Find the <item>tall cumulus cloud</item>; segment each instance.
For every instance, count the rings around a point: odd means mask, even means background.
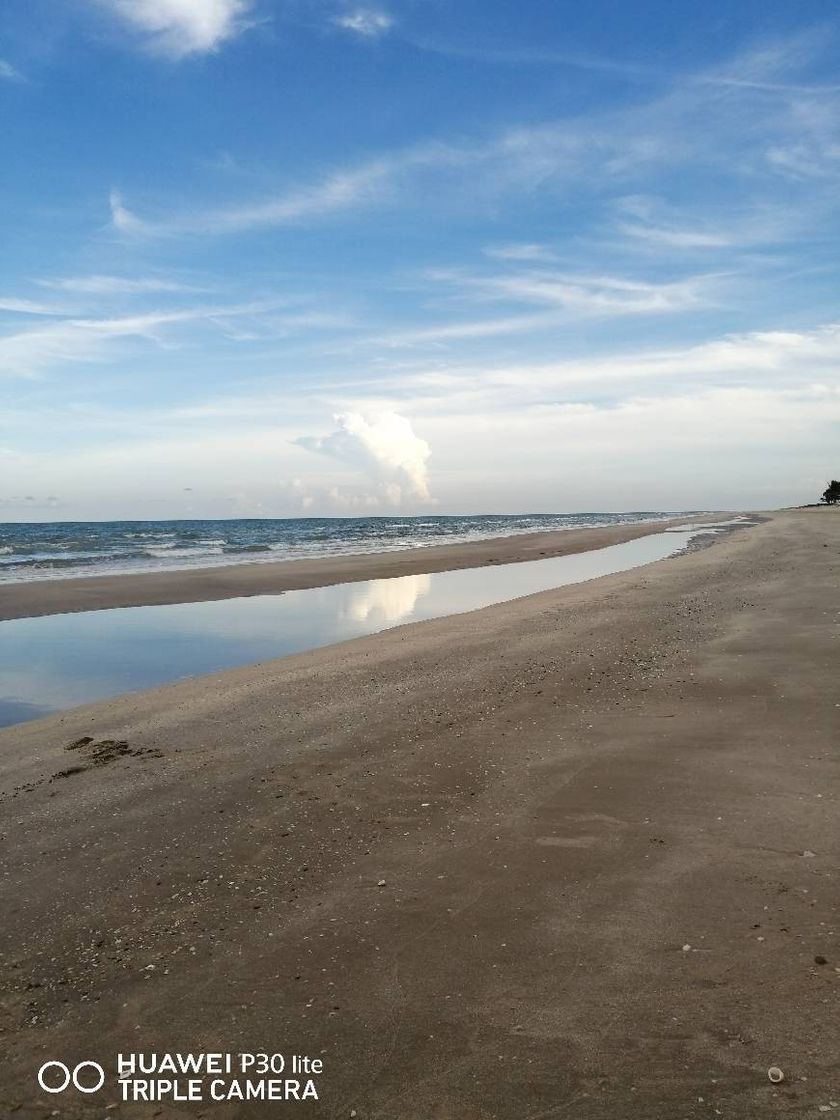
[[[305,436],[294,442],[311,451],[329,456],[362,471],[375,482],[380,495],[395,506],[407,500],[429,501],[428,468],[430,449],[428,443],[417,435],[408,419],[394,412],[383,412],[367,415],[355,412],[348,412],[334,416],[336,429],[325,437]]]

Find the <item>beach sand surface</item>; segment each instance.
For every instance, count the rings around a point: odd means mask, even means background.
[[[840,739],[840,517],[834,509],[782,512],[702,548],[634,571],[288,658],[119,699],[0,731],[3,885],[0,1101],[14,1117],[210,1117],[227,1120],[282,1114],[366,1120],[676,1120],[818,1116],[840,1099],[840,915],[838,911]],[[111,1073],[118,1051],[277,1051],[321,1058],[318,1103],[120,1104],[116,1090],[47,1098],[34,1083],[42,1061],[96,1059]],[[771,1065],[785,1071],[781,1085],[767,1080]]]

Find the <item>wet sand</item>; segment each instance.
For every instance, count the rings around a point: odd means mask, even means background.
[[[488,564],[517,562],[573,554],[627,541],[662,531],[666,527],[690,522],[712,521],[723,515],[708,514],[663,521],[573,530],[556,530],[464,543],[368,554],[220,566],[213,568],[147,573],[136,575],[125,574],[0,584],[0,620],[69,612],[135,606],[210,601],[331,585],[340,583],[473,567]]]
[[[219,1120],[276,1115],[393,1120],[663,1120],[816,1116],[840,1099],[838,877],[840,518],[834,509],[784,512],[702,549],[622,574],[248,668],[123,698],[0,732],[3,888],[0,1100],[15,1117],[213,1117]],[[319,1101],[306,1104],[118,1104],[116,1091],[48,1098],[34,1086],[35,1071],[46,1058],[97,1059],[110,1070],[117,1051],[292,1050],[324,1059]],[[767,1080],[773,1064],[786,1073],[780,1086]]]

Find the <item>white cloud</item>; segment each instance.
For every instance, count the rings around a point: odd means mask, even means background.
[[[109,197],[112,224],[119,232],[132,235],[138,235],[149,231],[148,225],[137,217],[124,206],[121,193],[116,190],[112,190]]]
[[[0,80],[4,80],[16,82],[20,82],[24,80],[22,74],[6,60],[0,59]]]
[[[430,501],[427,465],[431,449],[427,442],[416,435],[409,419],[394,412],[365,415],[354,411],[334,416],[337,429],[325,437],[301,437],[295,442],[311,451],[327,455],[362,471],[375,481],[380,492],[391,504],[398,505],[406,499]]]
[[[100,0],[120,19],[141,35],[151,49],[177,58],[216,50],[221,44],[237,35],[244,27],[243,21],[251,6],[250,0]]]
[[[358,8],[339,17],[335,21],[338,26],[363,38],[377,38],[388,32],[393,27],[393,18],[384,11],[368,8]]]
[[[143,515],[149,493],[168,494],[173,517],[186,509],[171,480],[185,486],[200,477],[205,499],[200,516],[229,516],[222,496],[238,489],[250,496],[240,512],[281,516],[382,512],[393,509],[398,487],[402,508],[423,507],[428,489],[428,444],[434,447],[435,497],[446,512],[536,509],[561,510],[616,508],[767,507],[810,500],[820,494],[834,462],[840,430],[840,324],[811,331],[756,331],[668,349],[637,349],[630,344],[611,353],[547,363],[444,365],[414,374],[395,367],[384,382],[344,375],[328,396],[304,382],[270,381],[252,395],[141,409],[72,402],[66,407],[7,410],[3,419],[16,436],[31,434],[32,454],[3,467],[9,477],[26,478],[30,493],[62,493],[68,517]],[[324,406],[348,418],[323,438],[298,439],[300,431],[315,431]],[[399,424],[409,414],[424,436],[418,448],[416,432]],[[323,457],[319,468],[300,446]],[[73,452],[67,455],[67,431],[73,432]]]
[[[436,496],[446,512],[550,510],[729,507],[768,507],[810,500],[822,492],[834,460],[840,416],[840,386],[764,387],[757,378],[754,384],[708,389],[692,385],[652,387],[648,393],[631,392],[618,402],[584,406],[541,401],[512,384],[503,401],[492,392],[460,410],[460,402],[438,413],[417,408],[423,431],[435,448]],[[230,516],[225,495],[242,494],[239,512],[257,516],[296,516],[303,507],[311,515],[387,512],[389,502],[384,486],[367,487],[351,476],[343,459],[311,481],[285,424],[296,404],[289,400],[276,425],[267,421],[266,410],[236,421],[162,427],[152,415],[116,428],[106,416],[94,436],[78,413],[49,416],[43,411],[23,422],[37,423],[37,450],[9,474],[27,479],[28,493],[61,493],[67,518],[149,516],[149,495],[168,496],[170,516],[182,515],[197,496],[172,489],[201,478],[201,516]],[[294,425],[313,424],[310,408]],[[67,453],[68,425],[73,433],[72,455]]]

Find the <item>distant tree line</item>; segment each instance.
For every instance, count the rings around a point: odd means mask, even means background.
[[[833,479],[828,485],[821,498],[822,503],[836,505],[840,502],[840,481]]]

